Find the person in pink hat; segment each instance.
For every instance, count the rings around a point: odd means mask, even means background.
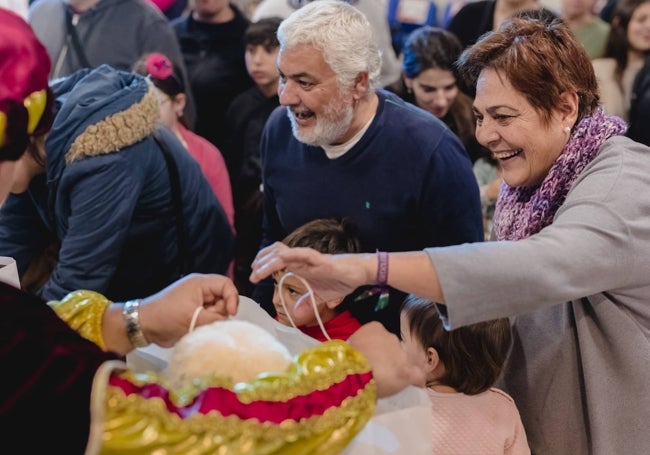
[[[1,282],[0,360],[4,366],[0,381],[0,428],[20,453],[131,453],[135,454],[204,452],[239,453],[247,446],[267,452],[270,446],[280,453],[338,453],[369,419],[376,396],[390,394],[419,379],[415,372],[398,367],[407,363],[397,339],[377,325],[366,326],[350,344],[335,341],[302,354],[289,371],[272,381],[257,380],[237,389],[224,378],[200,379],[195,389],[182,395],[166,385],[165,379],[152,373],[136,376],[121,360],[126,353],[149,342],[169,347],[187,332],[194,314],[198,314],[196,324],[203,325],[235,314],[239,295],[232,282],[224,276],[192,274],[148,298],[117,303],[91,291],[76,291],[61,300],[47,302]],[[45,50],[26,23],[14,13],[0,7],[0,201],[4,201],[11,189],[19,184],[25,151],[35,134],[48,130],[52,122],[53,97],[48,85],[49,60]]]

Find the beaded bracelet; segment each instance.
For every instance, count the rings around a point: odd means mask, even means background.
[[[389,262],[389,256],[388,252],[382,251],[377,251],[377,272],[375,284],[371,289],[365,291],[355,298],[355,301],[361,300],[377,294],[380,294],[374,310],[377,311],[383,310],[389,304],[389,288],[387,284],[388,280]]]

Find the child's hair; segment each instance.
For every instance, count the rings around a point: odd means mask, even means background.
[[[446,374],[440,381],[460,392],[470,395],[481,393],[494,385],[500,374],[511,344],[511,330],[509,320],[505,318],[482,322],[462,327],[449,331],[445,330],[434,303],[410,294],[405,300],[401,310],[407,322],[411,336],[418,341],[425,350],[431,347],[435,349],[445,368]]]
[[[154,85],[165,94],[172,97],[180,93],[185,93],[185,88],[180,67],[165,55],[160,53],[146,53],[132,65],[133,72],[144,76],[148,76]]]
[[[250,24],[247,28],[244,35],[244,46],[251,45],[255,46],[260,45],[265,47],[268,52],[279,47],[279,42],[277,38],[277,30],[283,18],[278,17],[267,17]]]
[[[291,247],[309,247],[325,254],[357,253],[362,252],[359,237],[359,230],[356,224],[345,218],[328,218],[326,219],[316,219],[306,223],[296,229],[284,238],[282,242]],[[344,298],[342,302],[334,310],[338,313],[348,310],[354,302],[354,294],[350,294]]]
[[[185,94],[186,92],[181,69],[176,63],[171,61],[166,55],[159,53],[148,53],[141,56],[132,66],[132,72],[142,75],[149,78],[155,87],[169,97],[172,98],[181,93]],[[183,126],[188,127],[188,124],[183,114],[178,119]]]
[[[343,218],[333,218],[329,219],[317,219],[309,222],[301,226],[288,235],[283,239],[283,243],[291,247],[309,247],[326,254],[351,253],[357,253],[361,251],[358,228],[350,220]]]

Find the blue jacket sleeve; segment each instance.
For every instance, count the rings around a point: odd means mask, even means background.
[[[122,248],[130,225],[137,198],[133,196],[141,191],[143,179],[137,177],[138,170],[130,166],[130,161],[120,154],[115,154],[119,159],[108,157],[94,157],[95,165],[78,164],[85,169],[74,172],[74,180],[66,184],[65,192],[59,196],[70,200],[56,203],[69,206],[69,214],[62,217],[64,226],[58,263],[53,272],[49,282],[43,287],[43,297],[47,299],[58,299],[70,292],[80,289],[90,289],[101,293],[105,292],[117,267]],[[102,160],[110,160],[110,165],[100,165]]]
[[[29,193],[25,193],[18,195],[10,195],[0,209],[0,255],[15,258],[21,277],[32,261],[54,237],[49,232],[38,213]]]

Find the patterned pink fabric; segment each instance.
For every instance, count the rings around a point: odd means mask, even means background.
[[[467,395],[460,393],[444,393],[427,389],[432,406],[432,422],[433,454],[440,455],[475,454],[488,455],[530,455],[530,449],[528,445],[524,428],[518,411],[512,398],[504,392],[495,388],[491,388],[477,395]]]

